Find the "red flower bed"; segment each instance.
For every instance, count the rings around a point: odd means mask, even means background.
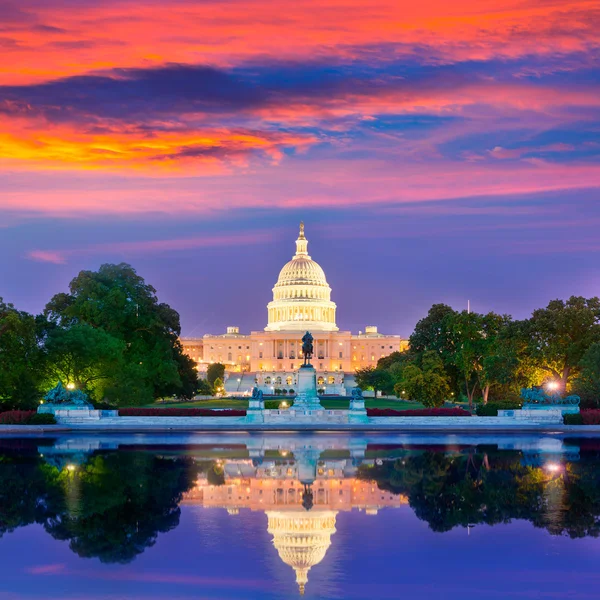
[[[367,415],[371,417],[395,416],[396,417],[438,417],[460,417],[471,416],[471,413],[461,408],[432,408],[405,410],[380,409],[372,408],[367,410]]]
[[[177,409],[179,408],[124,408],[119,410],[119,416],[152,417],[235,417],[246,416],[246,411],[237,409],[216,410],[199,408]]]
[[[31,419],[36,413],[36,411],[13,410],[0,413],[0,424],[20,425],[24,425],[29,423]]]
[[[583,425],[600,425],[600,409],[585,409],[580,411]]]

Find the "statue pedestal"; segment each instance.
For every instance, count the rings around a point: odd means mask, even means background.
[[[304,365],[298,370],[297,379],[297,385],[298,391],[292,410],[296,411],[311,410],[323,410],[317,394],[316,379],[316,371],[312,365]]]
[[[246,415],[246,421],[250,423],[260,423],[264,422],[264,401],[262,398],[250,397],[249,404]]]
[[[349,406],[349,411],[348,415],[350,423],[367,423],[368,419],[363,396],[362,395],[353,395],[350,401]]]

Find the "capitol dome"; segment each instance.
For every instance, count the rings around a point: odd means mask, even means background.
[[[336,319],[336,304],[330,300],[331,292],[324,272],[320,265],[309,256],[307,251],[308,241],[304,234],[304,224],[301,223],[299,236],[296,242],[296,252],[292,259],[281,269],[278,280],[273,289],[273,301],[268,304],[268,324],[265,331],[278,331],[303,330],[308,329],[312,331],[337,331]]]
[[[268,532],[273,535],[273,543],[282,561],[294,569],[300,593],[303,596],[308,580],[308,574],[311,568],[321,562],[331,544],[331,535],[336,532],[335,524],[337,512],[328,510],[309,513],[293,511],[267,511],[268,521]]]

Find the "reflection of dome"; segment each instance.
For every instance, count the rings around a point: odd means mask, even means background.
[[[296,254],[281,270],[276,284],[273,290],[273,301],[268,304],[268,326],[264,329],[268,331],[287,330],[301,330],[305,329],[327,331],[337,331],[335,320],[336,305],[330,300],[331,290],[327,282],[324,271],[319,264],[312,260],[307,251],[308,242],[304,234],[304,225],[301,223],[299,236],[296,242]]]
[[[296,578],[299,588],[300,594],[303,595],[310,568],[322,561],[331,543],[331,536],[335,531],[336,511],[300,512],[267,511],[268,521],[268,530],[273,536],[273,543],[282,561],[292,567],[296,573]]]

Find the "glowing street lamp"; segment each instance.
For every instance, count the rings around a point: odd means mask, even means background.
[[[559,383],[556,381],[550,381],[547,385],[547,389],[551,391],[555,391],[559,389]]]

